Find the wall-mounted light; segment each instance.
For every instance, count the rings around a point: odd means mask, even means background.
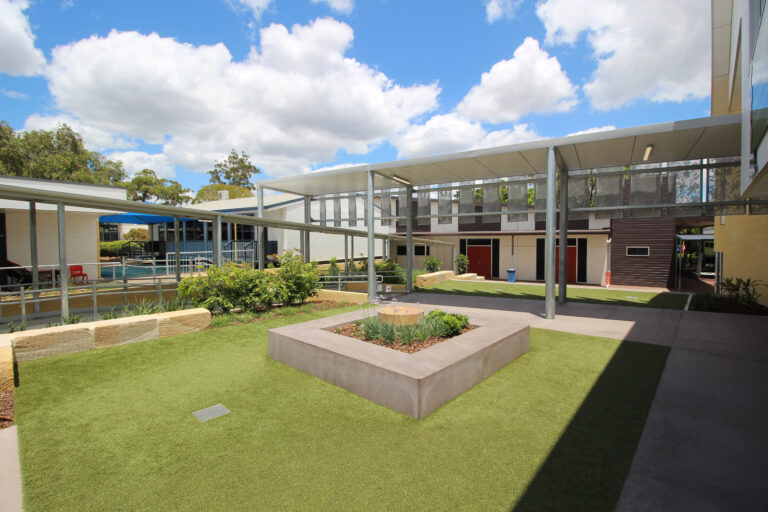
[[[654,144],[648,144],[645,149],[643,157],[643,161],[648,161],[654,148]]]
[[[397,176],[398,175],[394,175],[390,177],[392,178],[391,179],[397,182],[407,186],[410,186],[411,184],[410,182],[402,178]]]

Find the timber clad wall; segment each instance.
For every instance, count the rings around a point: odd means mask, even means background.
[[[676,221],[675,217],[659,217],[657,218],[621,218],[613,219],[611,223],[611,261],[612,283],[616,285],[625,285],[667,287],[671,284],[675,243]],[[650,247],[650,256],[626,256],[626,246]]]

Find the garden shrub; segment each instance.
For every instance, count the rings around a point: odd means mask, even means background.
[[[327,275],[332,276],[338,276],[340,272],[337,262],[337,259],[334,257],[332,257],[329,262],[329,266],[327,270]]]
[[[469,261],[467,256],[463,254],[459,254],[456,258],[455,263],[457,270],[458,275],[467,273],[468,265]]]
[[[756,288],[763,283],[756,280],[737,278],[725,278],[722,283],[723,295],[705,294],[698,294],[693,297],[690,306],[690,310],[745,314],[768,315],[768,307],[757,302],[761,295]]]
[[[406,284],[406,274],[403,268],[398,265],[395,259],[390,258],[377,262],[375,265],[375,272],[383,274],[383,283],[390,284]],[[360,263],[357,271],[367,273],[368,269],[368,262],[366,257]]]
[[[127,241],[121,240],[117,241],[105,242],[99,242],[100,252],[100,256],[105,257],[116,257],[120,249]]]
[[[315,294],[318,286],[318,275],[313,265],[303,263],[300,257],[288,250],[280,262],[280,268],[275,273],[259,271],[248,267],[239,266],[231,262],[219,267],[209,267],[204,275],[184,278],[178,285],[178,295],[182,300],[190,302],[196,306],[208,308],[213,314],[222,314],[234,308],[240,308],[245,311],[253,311],[259,309],[268,309],[279,303],[287,305],[302,301]]]
[[[469,325],[469,321],[468,316],[464,315],[448,313],[440,310],[434,310],[427,314],[426,318],[434,321],[438,323],[437,328],[440,336],[445,337],[454,336],[458,334]]]
[[[426,257],[425,264],[425,269],[431,273],[439,271],[442,265],[442,261],[438,258],[434,256]]]
[[[292,250],[287,250],[278,258],[280,266],[277,272],[277,276],[282,286],[282,305],[290,305],[296,303],[302,303],[309,297],[316,295],[319,284],[319,276],[315,263],[304,263],[302,257]]]

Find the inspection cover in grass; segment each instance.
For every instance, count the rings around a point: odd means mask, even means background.
[[[230,411],[220,403],[194,412],[193,411],[193,415],[201,422],[205,422],[212,419],[228,414]]]

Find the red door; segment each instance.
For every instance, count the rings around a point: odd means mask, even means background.
[[[567,282],[571,283],[575,283],[577,279],[577,246],[568,246],[567,255]],[[556,282],[559,282],[559,246],[556,247],[555,271],[556,275],[555,278]]]
[[[475,273],[479,276],[483,276],[487,278],[491,278],[492,268],[492,246],[467,246],[467,256],[469,261],[468,268],[468,273]]]

